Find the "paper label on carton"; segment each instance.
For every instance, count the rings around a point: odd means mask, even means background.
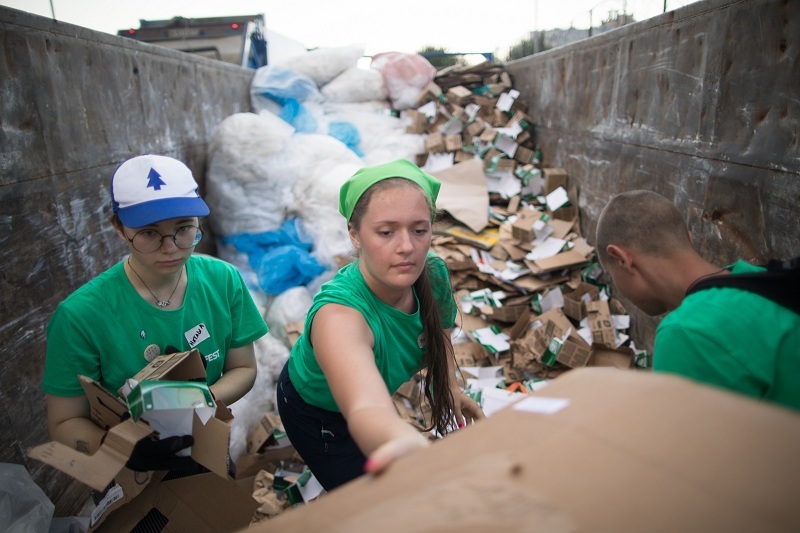
[[[120,500],[124,497],[124,493],[122,487],[116,483],[111,487],[110,487],[96,507],[92,512],[90,518],[90,526],[94,526],[105,513],[108,508],[116,502]]]

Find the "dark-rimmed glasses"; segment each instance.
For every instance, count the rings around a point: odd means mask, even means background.
[[[174,234],[163,235],[158,231],[151,229],[145,229],[137,232],[132,238],[127,238],[134,248],[141,253],[152,253],[160,249],[163,243],[164,238],[171,237],[177,248],[184,249],[194,248],[202,239],[203,232],[198,226],[190,225],[186,225],[178,228]]]

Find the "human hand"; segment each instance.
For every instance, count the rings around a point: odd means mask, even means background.
[[[459,389],[453,391],[454,401],[454,414],[459,428],[463,428],[468,424],[470,424],[477,420],[484,419],[485,415],[482,411],[478,403]]]
[[[365,464],[364,469],[367,473],[377,474],[385,470],[392,462],[401,457],[412,453],[418,450],[429,446],[429,441],[422,435],[418,433],[393,439],[380,446],[369,456]]]
[[[133,471],[146,472],[156,470],[167,470],[189,468],[195,463],[191,457],[177,456],[176,453],[193,445],[194,440],[190,434],[182,436],[174,436],[159,440],[155,440],[149,437],[145,437],[137,442],[125,466]]]

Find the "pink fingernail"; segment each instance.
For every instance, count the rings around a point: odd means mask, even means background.
[[[458,425],[459,429],[463,428],[465,427],[465,423],[459,423]]]
[[[370,472],[374,467],[374,460],[368,458],[364,465],[364,471],[366,472]]]

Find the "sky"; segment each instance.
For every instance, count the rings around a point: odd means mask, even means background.
[[[589,27],[590,15],[595,27],[613,11],[630,13],[638,21],[662,14],[665,2],[668,11],[692,3],[696,0],[464,0],[436,3],[429,0],[371,0],[141,0],[120,2],[115,0],[0,0],[1,5],[52,18],[51,3],[57,20],[116,35],[118,30],[139,27],[139,20],[161,20],[179,16],[190,18],[264,14],[268,29],[300,42],[307,48],[363,45],[367,55],[391,51],[414,53],[429,45],[444,48],[450,52],[493,52],[503,59],[511,46],[528,37],[530,31],[572,27],[585,29]]]

